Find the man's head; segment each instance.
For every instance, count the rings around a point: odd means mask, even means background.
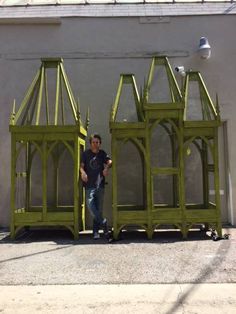
[[[97,152],[99,150],[101,143],[101,136],[98,134],[96,133],[91,135],[89,140],[91,148],[91,149],[93,152]]]

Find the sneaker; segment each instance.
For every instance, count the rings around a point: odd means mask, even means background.
[[[100,234],[97,232],[95,232],[93,236],[93,237],[95,240],[100,238]]]
[[[104,219],[103,224],[103,230],[105,237],[108,237],[109,235],[109,230],[107,225],[107,221],[108,220]]]
[[[107,222],[106,217],[103,222],[103,232],[106,239],[109,239],[109,230],[107,224]]]

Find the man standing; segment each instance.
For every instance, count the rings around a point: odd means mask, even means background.
[[[89,210],[93,217],[93,235],[94,239],[100,238],[99,232],[99,228],[102,227],[106,238],[110,237],[107,224],[107,219],[103,217],[103,204],[105,181],[105,176],[107,176],[112,163],[111,159],[106,153],[106,152],[100,149],[101,143],[101,138],[99,134],[92,134],[90,137],[90,149],[84,151],[82,155],[80,168],[81,176],[83,182],[85,187],[86,203]]]

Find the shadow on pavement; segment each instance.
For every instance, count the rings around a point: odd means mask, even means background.
[[[194,293],[194,292],[198,287],[197,283],[198,284],[207,282],[208,278],[214,273],[217,268],[219,268],[226,258],[231,246],[231,241],[226,240],[228,241],[224,242],[223,240],[218,249],[215,253],[214,263],[214,267],[213,268],[212,261],[200,272],[199,276],[197,276],[197,280],[191,283],[190,287],[185,291],[183,293],[178,299],[175,303],[165,314],[171,314],[183,310],[184,313],[183,306],[190,295]]]
[[[15,240],[12,240],[9,235],[9,232],[5,231],[0,232],[0,244],[5,243],[13,243],[15,244],[37,242],[46,242],[51,241],[61,245],[67,245],[65,244],[76,245],[89,245],[93,244],[96,245],[97,243],[102,244],[107,244],[107,241],[101,232],[101,238],[97,240],[93,239],[91,231],[83,232],[79,233],[79,239],[75,241],[70,231],[66,229],[33,229],[25,230],[18,234]],[[155,243],[159,244],[166,243],[172,243],[184,241],[200,241],[211,240],[210,236],[206,232],[197,230],[190,231],[186,240],[183,239],[180,231],[172,230],[159,230],[154,233],[152,240],[147,239],[146,231],[123,231],[120,235],[119,239],[112,241],[113,246],[114,245],[133,243]]]

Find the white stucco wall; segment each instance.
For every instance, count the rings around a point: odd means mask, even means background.
[[[115,96],[120,73],[134,73],[139,87],[143,82],[143,78],[147,76],[151,59],[155,54],[162,53],[168,55],[172,66],[183,65],[188,69],[198,70],[202,73],[210,93],[214,97],[218,92],[221,109],[222,120],[227,120],[228,134],[230,188],[232,192],[230,222],[236,224],[236,148],[234,134],[236,130],[236,80],[235,76],[236,70],[236,49],[235,34],[236,16],[219,15],[215,16],[170,17],[161,22],[156,19],[156,23],[147,23],[138,17],[115,17],[111,18],[79,17],[63,18],[59,24],[0,24],[0,158],[1,162],[0,175],[0,225],[5,226],[9,225],[10,202],[10,135],[8,129],[10,114],[14,97],[18,106],[40,64],[40,57],[59,56],[64,58],[66,70],[76,97],[79,93],[83,117],[88,104],[91,112],[89,133],[99,131],[103,138],[103,148],[110,152],[109,118],[110,108]],[[212,47],[212,57],[206,61],[201,60],[197,53],[200,36],[207,36]],[[109,219],[111,219],[111,184],[108,184],[104,207]]]

